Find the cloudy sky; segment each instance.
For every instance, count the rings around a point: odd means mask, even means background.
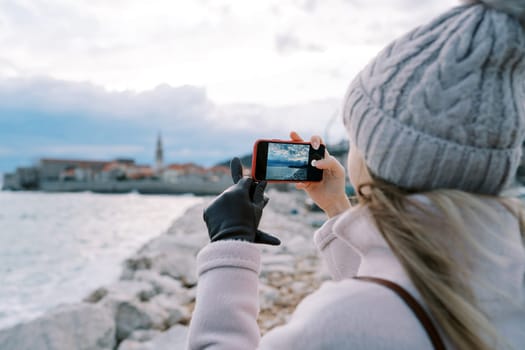
[[[134,157],[142,163],[152,163],[157,133],[162,132],[167,162],[193,161],[206,165],[249,152],[255,138],[284,138],[292,128],[307,136],[315,132],[336,141],[343,137],[338,107],[349,81],[378,51],[396,37],[458,3],[451,0],[263,0],[0,0],[0,172],[12,170],[15,166],[29,165],[42,156],[108,159],[121,156]]]
[[[268,164],[278,162],[276,163],[285,161],[289,163],[307,164],[309,157],[309,145],[292,144],[270,143],[268,145]]]

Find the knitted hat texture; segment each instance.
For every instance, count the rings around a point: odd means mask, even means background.
[[[483,0],[454,8],[425,25],[417,28],[387,46],[352,82],[345,97],[343,118],[351,140],[364,157],[366,164],[374,175],[403,188],[423,191],[441,188],[458,189],[475,193],[498,194],[514,176],[521,159],[521,147],[525,137],[525,28],[519,21],[525,21],[525,0]]]

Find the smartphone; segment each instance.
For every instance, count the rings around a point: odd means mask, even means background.
[[[313,166],[312,161],[324,158],[325,150],[324,145],[320,145],[319,149],[315,150],[309,142],[299,142],[279,140],[257,140],[254,145],[252,160],[252,177],[257,181],[265,180],[271,182],[313,182],[322,180],[323,171]]]

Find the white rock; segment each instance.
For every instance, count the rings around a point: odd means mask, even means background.
[[[145,301],[150,299],[158,293],[155,288],[151,283],[145,281],[133,280],[120,280],[108,286],[108,295],[116,294],[121,295],[125,295],[132,299],[136,298],[140,300]]]
[[[194,235],[197,237],[192,237],[191,240],[192,242],[194,239],[199,240],[202,236],[203,233],[205,238],[207,238],[207,230],[204,222],[202,219],[203,211],[209,204],[214,197],[209,197],[206,201],[198,205],[193,206],[186,211],[184,215],[178,218],[171,226],[168,230],[167,235],[172,236],[180,235],[187,238],[190,235]]]
[[[185,289],[180,281],[176,280],[171,277],[158,274],[156,271],[146,270],[142,270],[136,272],[132,280],[138,281],[142,281],[150,283],[155,289],[158,294],[169,294],[167,295],[176,294],[181,294]]]
[[[185,317],[185,309],[179,305],[179,301],[176,297],[160,294],[151,300],[150,303],[155,304],[161,309],[166,311],[168,315],[167,319],[164,320],[164,322],[167,326],[171,326],[176,324],[180,321]]]
[[[186,339],[187,339],[188,327],[180,325],[177,325],[164,332],[161,333],[150,341],[141,343],[136,341],[126,340],[120,344],[118,350],[179,350],[185,349]]]
[[[102,287],[97,289],[87,296],[84,300],[88,302],[97,302],[109,297],[115,296],[119,299],[125,299],[132,300],[136,299],[144,301],[148,300],[155,296],[158,292],[154,285],[148,281],[132,280],[120,280],[112,284],[104,287]]]
[[[299,293],[297,294],[304,293],[308,290],[308,285],[306,282],[302,281],[295,281],[290,285],[290,289],[295,293]]]
[[[198,252],[206,243],[209,239],[206,231],[196,235],[191,235],[187,237],[180,237],[176,235],[163,235],[151,241],[137,253],[137,258],[127,259],[130,261],[145,259],[151,263],[148,269],[156,271],[161,275],[165,275],[181,281],[187,286],[191,286],[195,284],[197,280],[196,271],[196,256]],[[134,274],[141,269],[136,269],[130,272],[129,265],[124,272],[122,277],[128,279],[133,278]],[[202,216],[199,216],[199,221],[201,221]],[[195,244],[196,240],[200,243]],[[195,217],[191,218],[195,221]],[[202,237],[202,241],[198,237]]]
[[[272,265],[263,267],[263,272],[262,270],[261,276],[265,276],[269,273],[274,272],[279,272],[285,274],[292,274],[296,272],[296,271],[293,265],[289,265],[279,264],[281,265],[274,264],[276,265]]]
[[[196,266],[196,256],[187,254],[178,253],[174,251],[169,254],[164,254],[156,259],[155,269],[162,275],[166,275],[178,280],[179,280],[188,286],[192,286],[197,283]]]
[[[152,339],[157,336],[162,332],[158,330],[137,330],[133,332],[132,332],[130,336],[126,339],[128,340],[140,342],[144,342],[152,340]]]
[[[313,244],[311,240],[307,240],[306,238],[302,236],[296,235],[286,242],[286,250],[295,256],[303,255],[307,255],[315,249]]]
[[[118,302],[113,307],[116,326],[116,335],[118,340],[122,340],[126,338],[134,331],[140,329],[155,329],[164,330],[170,319],[170,313],[166,310],[162,309],[158,304],[149,302],[130,301],[124,301]]]
[[[265,277],[268,273],[273,272],[280,272],[288,274],[295,272],[295,263],[296,259],[294,256],[287,254],[263,254],[261,258],[262,271],[261,272],[261,277]]]
[[[194,286],[194,287],[186,289],[186,293],[189,300],[191,302],[196,300],[197,290],[197,286]]]
[[[153,346],[152,349],[159,350],[166,350],[181,349],[181,350],[185,348],[186,341],[188,333],[188,326],[176,325],[165,332],[154,338],[151,342]]]
[[[124,300],[118,301],[110,298],[104,302],[107,304],[112,304],[114,305],[109,305],[114,314],[114,317],[116,325],[116,336],[119,341],[125,339],[134,331],[138,329],[148,329],[152,327],[152,321],[147,312],[145,312],[138,302],[134,301]]]
[[[118,345],[118,350],[151,350],[151,348],[146,343],[134,340],[129,340],[127,339],[120,343],[119,347]]]
[[[141,270],[148,270],[152,268],[153,264],[151,257],[142,254],[138,253],[136,255],[125,260],[124,265],[124,269],[121,276],[121,279],[131,279],[136,271]]]
[[[268,266],[277,265],[288,265],[293,266],[295,262],[295,257],[291,255],[287,254],[275,254],[273,255],[264,255],[261,257],[261,261],[262,265]]]
[[[260,284],[259,288],[260,302],[260,306],[263,310],[264,309],[271,307],[279,297],[279,291],[276,289],[270,286],[264,284]]]
[[[84,300],[85,302],[96,303],[100,301],[103,301],[108,298],[113,298],[121,300],[132,300],[136,299],[144,301],[150,299],[158,293],[155,287],[150,283],[143,281],[126,280],[124,281],[118,281],[108,286],[99,288],[89,294]]]
[[[29,322],[25,323],[0,331],[0,349],[5,350],[112,350],[115,345],[115,324],[108,310],[96,304],[80,303],[60,307],[48,314]]]
[[[209,237],[201,214],[199,217],[192,218],[193,221],[199,221],[198,230],[192,230],[191,227],[184,227],[184,224],[177,223],[177,230],[172,234],[164,235],[151,242],[146,252],[156,252],[160,251],[165,252],[175,249],[178,251],[184,251],[190,254],[195,254],[205,245],[209,242]]]

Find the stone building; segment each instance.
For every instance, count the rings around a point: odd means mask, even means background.
[[[15,190],[37,190],[39,187],[39,169],[35,167],[18,167],[14,173],[5,174],[3,181],[2,189]]]
[[[39,168],[40,178],[41,181],[59,181],[64,173],[65,172],[72,169],[84,169],[84,172],[94,174],[99,173],[104,167],[104,166],[111,162],[105,161],[89,161],[85,160],[63,159],[56,159],[44,158],[40,160],[38,168]]]

